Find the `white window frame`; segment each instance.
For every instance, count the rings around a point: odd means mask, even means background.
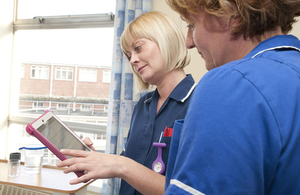
[[[111,70],[103,70],[103,75],[102,82],[105,83],[110,83],[111,81]]]
[[[18,0],[15,0],[14,10],[15,8],[13,27],[13,31],[21,30],[25,30],[52,29],[65,29],[88,28],[93,28],[114,27],[114,19],[115,15],[112,13],[98,14],[75,15],[40,17],[36,17],[32,19],[17,19],[17,7]],[[84,123],[68,121],[62,121],[74,131],[77,131],[87,133],[94,133],[106,135],[107,126],[102,124]],[[26,125],[36,119],[34,117],[19,115],[14,113],[8,115],[8,124],[15,124]],[[93,191],[99,191],[99,187],[92,186],[89,188]]]
[[[31,69],[30,76],[31,79],[39,79],[48,80],[49,78],[49,70],[50,70],[48,66],[38,65],[31,65]],[[34,69],[36,73],[35,74],[33,77],[32,73],[33,69]],[[40,74],[38,73],[39,71],[40,69],[42,73]],[[45,72],[47,73],[44,73]]]
[[[13,25],[14,31],[19,30],[26,30],[31,29],[29,30],[44,29],[50,29],[83,28],[92,28],[109,27],[113,27],[114,25],[114,19],[115,15],[112,13],[107,13],[103,14],[96,14],[76,15],[54,16],[45,16],[35,17],[32,19],[21,19],[15,20],[14,24]]]
[[[56,67],[55,70],[55,80],[71,81],[73,81],[73,68],[61,67]],[[63,73],[65,72],[66,74],[66,78],[63,78]],[[69,73],[71,73],[71,78],[67,78],[69,77]],[[58,72],[60,73],[59,75],[59,79],[58,76]]]
[[[98,73],[97,69],[87,68],[80,68],[79,71],[79,81],[82,82],[97,82],[97,71]]]

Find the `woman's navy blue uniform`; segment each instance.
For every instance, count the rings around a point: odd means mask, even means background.
[[[191,95],[196,84],[195,83],[191,75],[187,75],[174,89],[164,103],[158,112],[156,113],[159,95],[157,90],[148,93],[141,98],[135,107],[132,115],[131,124],[124,152],[122,154],[151,169],[152,169],[152,163],[156,160],[158,153],[158,148],[153,146],[153,142],[159,142],[159,139],[166,126],[169,128],[173,128],[175,120],[180,119],[184,119],[190,99]],[[120,195],[139,195],[141,194],[132,187],[126,182],[123,179],[121,183]],[[171,138],[172,137],[162,137],[161,143],[167,143],[166,147],[162,149],[162,158],[166,166],[167,164]]]

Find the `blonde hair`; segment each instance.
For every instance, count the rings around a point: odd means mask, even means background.
[[[197,15],[198,15],[199,9],[204,9],[208,13],[213,14],[217,16],[226,16],[232,18],[236,18],[240,21],[238,25],[232,29],[232,33],[239,33],[243,34],[245,38],[247,37],[251,39],[255,38],[259,40],[261,35],[262,35],[266,32],[274,30],[278,26],[280,26],[283,33],[287,33],[292,30],[292,25],[296,22],[295,17],[300,15],[300,0],[166,0],[169,5],[173,10],[177,12],[184,18],[188,12]],[[236,13],[231,3],[235,3],[238,11]]]
[[[166,66],[166,71],[170,71],[179,68],[183,68],[188,65],[190,61],[190,57],[189,52],[185,46],[185,38],[178,26],[174,22],[170,17],[166,15],[161,12],[155,11],[151,11],[143,14],[127,25],[121,37],[121,47],[124,54],[130,62],[129,57],[127,53],[132,46],[134,41],[141,38],[145,38],[155,42],[158,46],[160,50],[163,59]],[[136,84],[139,90],[145,90],[149,89],[150,85],[144,82],[140,76],[133,70],[134,75]]]

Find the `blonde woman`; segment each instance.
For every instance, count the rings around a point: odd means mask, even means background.
[[[76,170],[85,170],[89,173],[80,178],[73,180],[72,183],[78,183],[90,179],[118,177],[122,179],[120,194],[124,195],[143,194],[164,194],[165,172],[167,165],[174,121],[178,119],[184,119],[195,83],[191,75],[186,75],[183,68],[188,65],[190,60],[184,37],[177,25],[166,15],[160,12],[153,12],[143,14],[128,25],[124,31],[121,38],[121,44],[123,52],[128,59],[135,75],[135,81],[138,87],[141,91],[154,87],[155,90],[148,93],[142,97],[136,105],[133,112],[131,124],[125,149],[121,156],[85,152],[79,151],[63,151],[63,154],[81,157],[76,159],[67,160],[58,164],[58,166],[71,166],[65,170],[66,173]],[[88,140],[84,141],[89,145],[93,144]]]

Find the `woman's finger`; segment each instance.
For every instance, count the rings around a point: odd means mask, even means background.
[[[63,149],[62,151],[61,149],[61,153],[65,155],[72,156],[76,157],[77,158],[73,158],[67,159],[63,161],[57,163],[56,166],[59,167],[63,167],[70,166],[77,163],[84,163],[88,155],[91,155],[91,152],[82,151],[78,150],[67,150]]]
[[[85,171],[87,168],[87,164],[85,163],[75,163],[77,164],[72,164],[67,167],[64,171],[64,173],[68,173],[78,171]]]
[[[86,174],[82,176],[72,180],[69,182],[71,185],[77,184],[82,182],[86,182],[94,178],[88,174]]]
[[[93,146],[93,142],[89,139],[91,138],[88,137],[84,138],[83,142],[94,151],[96,151],[94,147]]]
[[[88,156],[90,152],[87,151],[77,150],[64,149],[60,150],[61,153],[65,155],[76,157],[84,157]]]

